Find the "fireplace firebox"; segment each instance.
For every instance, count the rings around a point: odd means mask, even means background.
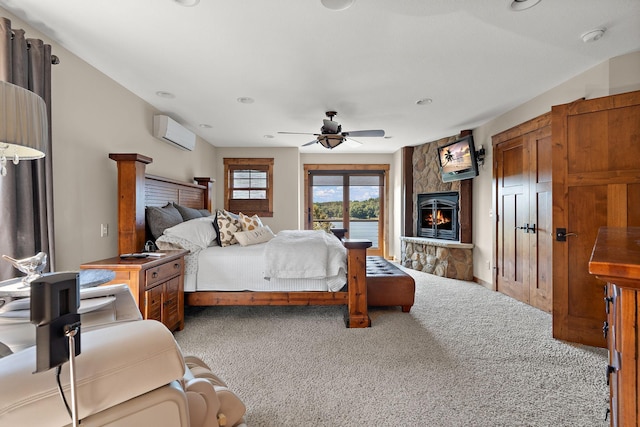
[[[418,216],[417,231],[418,237],[432,238],[457,241],[459,238],[459,222],[458,218],[459,200],[459,196],[458,192],[439,192],[435,193],[429,193],[419,194],[417,200],[417,210]]]

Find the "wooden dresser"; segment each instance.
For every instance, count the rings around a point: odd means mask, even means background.
[[[181,250],[179,251],[163,251],[166,255],[159,258],[138,258],[134,259],[115,257],[83,264],[79,268],[84,269],[106,269],[113,270],[116,274],[115,279],[107,284],[126,283],[130,289],[144,318],[161,321],[171,331],[184,329],[184,257],[189,251]]]
[[[589,272],[607,283],[604,297],[607,319],[603,329],[609,351],[609,360],[606,372],[611,392],[610,402],[611,418],[611,425],[628,427],[640,425],[640,409],[638,398],[640,383],[640,359],[638,353],[640,342],[639,337],[640,317],[640,227],[615,228],[611,227],[601,227],[599,231],[589,264]]]

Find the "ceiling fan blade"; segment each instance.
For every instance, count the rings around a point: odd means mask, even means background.
[[[302,145],[303,147],[305,146],[309,146],[318,142],[318,141],[319,140],[315,139],[311,141]]]
[[[384,130],[362,130],[360,131],[355,131],[343,132],[344,137],[382,137],[386,134]]]
[[[364,143],[362,142],[349,137],[350,138],[345,137],[345,140],[349,142],[350,144],[348,145],[355,146],[364,145]]]
[[[319,136],[319,134],[313,133],[309,133],[291,132],[276,132],[279,134],[284,134],[301,135],[312,135]]]

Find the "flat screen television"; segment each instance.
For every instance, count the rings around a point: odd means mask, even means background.
[[[472,178],[478,175],[478,166],[476,156],[475,148],[472,135],[469,135],[439,147],[438,148],[438,158],[441,175],[443,182],[448,182]]]

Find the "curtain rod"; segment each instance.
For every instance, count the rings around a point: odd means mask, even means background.
[[[60,64],[60,60],[58,56],[53,54],[51,56],[51,63],[52,65],[56,65]],[[27,44],[27,49],[29,49],[31,48],[31,44],[29,41],[29,39],[25,39]],[[13,28],[11,31],[11,37],[12,41],[15,37],[15,34]]]

